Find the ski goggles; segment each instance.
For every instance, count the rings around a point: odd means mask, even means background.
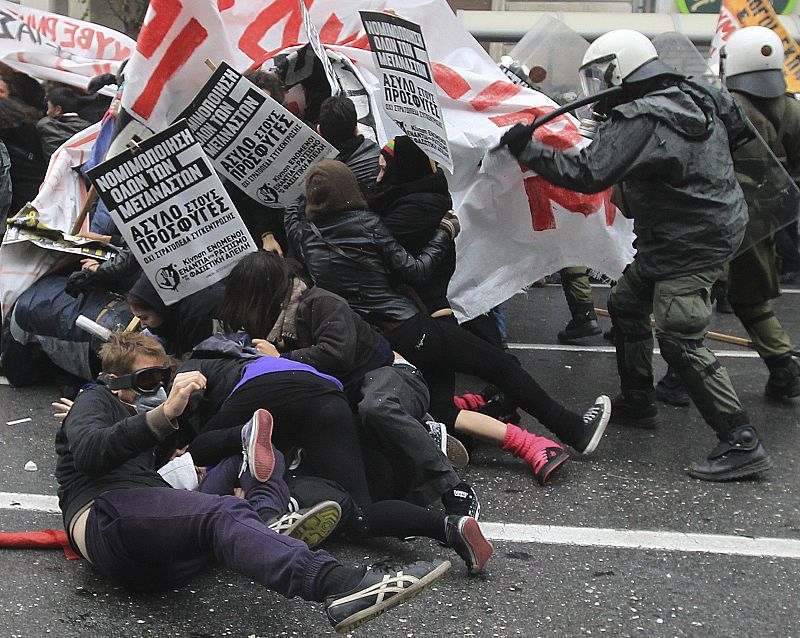
[[[137,370],[129,374],[116,377],[107,377],[105,380],[106,385],[113,390],[130,388],[141,393],[147,393],[152,392],[160,386],[166,386],[169,382],[171,378],[171,368],[168,366],[154,366]]]

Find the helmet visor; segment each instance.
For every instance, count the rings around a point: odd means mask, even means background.
[[[589,97],[619,84],[619,82],[614,81],[616,74],[617,65],[616,56],[612,55],[603,57],[588,63],[580,68],[579,73],[580,80],[583,92],[586,97]]]

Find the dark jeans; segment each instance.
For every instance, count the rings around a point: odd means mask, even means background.
[[[109,490],[97,498],[91,508],[86,527],[87,552],[95,568],[106,577],[131,589],[145,591],[172,588],[186,583],[212,559],[287,597],[299,596],[307,600],[320,600],[317,581],[321,568],[338,562],[324,551],[311,551],[305,543],[277,534],[267,527],[249,502],[232,496],[157,487]],[[274,500],[276,494],[262,496],[275,507],[280,503]]]
[[[420,372],[409,365],[392,365],[378,368],[365,375],[361,388],[361,398],[358,405],[358,412],[361,419],[361,441],[367,447],[376,447],[389,459],[396,477],[401,481],[406,492],[402,499],[421,505],[427,505],[439,499],[444,492],[458,484],[460,479],[420,422],[427,411],[429,400],[428,388]]]
[[[282,514],[286,511],[290,496],[289,489],[284,479],[285,469],[285,459],[279,450],[274,449],[275,463],[271,478],[264,483],[254,479],[248,469],[239,477],[242,461],[242,456],[233,456],[226,458],[208,471],[199,486],[198,491],[208,494],[225,495],[232,495],[235,487],[239,486],[245,491],[245,498],[254,510],[260,514],[267,509],[271,513]]]
[[[430,413],[449,427],[453,426],[458,410],[453,403],[456,372],[475,376],[499,387],[509,399],[534,417],[566,443],[573,444],[581,432],[582,424],[581,417],[568,411],[550,397],[513,357],[456,325],[428,317],[421,313],[383,334],[396,350],[420,369],[429,385],[431,397]]]

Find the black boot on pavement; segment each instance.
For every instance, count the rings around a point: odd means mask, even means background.
[[[611,404],[611,423],[618,425],[643,429],[654,429],[659,423],[658,409],[654,391],[629,390],[613,398]]]
[[[764,359],[770,371],[770,374],[765,389],[765,396],[776,399],[785,399],[800,396],[800,365],[793,357],[791,353],[786,354]]]
[[[593,305],[591,304],[576,304],[571,309],[572,317],[565,328],[557,334],[558,342],[564,344],[575,344],[577,340],[595,336],[602,334]]]
[[[725,481],[755,476],[771,468],[773,464],[760,442],[757,433],[753,427],[748,425],[735,429],[729,433],[727,440],[721,442],[713,449],[705,460],[691,464],[688,472],[690,476],[703,480],[712,481]]]
[[[659,401],[678,407],[685,407],[690,405],[690,399],[688,394],[679,375],[672,368],[668,368],[667,372],[661,380],[659,380],[655,387],[656,397]]]

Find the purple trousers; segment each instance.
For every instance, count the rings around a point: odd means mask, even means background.
[[[131,589],[145,591],[173,588],[186,583],[209,562],[214,560],[287,597],[299,596],[307,600],[321,600],[318,584],[321,569],[339,563],[325,551],[311,551],[304,543],[273,532],[262,521],[254,507],[284,512],[288,501],[288,490],[283,479],[284,461],[276,450],[276,466],[272,477],[265,483],[258,483],[246,473],[240,480],[249,500],[242,500],[231,495],[241,461],[237,456],[227,459],[208,474],[199,491],[191,491],[157,487],[109,490],[95,500],[87,520],[86,535],[87,552],[95,568],[106,577]]]

